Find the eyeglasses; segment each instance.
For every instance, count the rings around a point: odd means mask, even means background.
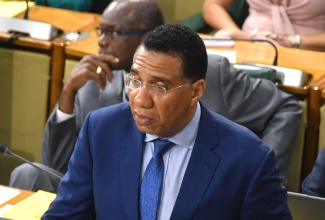
[[[166,89],[165,87],[153,84],[146,84],[146,88],[149,94],[153,96],[160,97],[166,95],[168,91],[169,92],[185,86],[190,85],[191,85],[191,83],[187,83],[170,89]],[[143,83],[139,80],[136,79],[129,74],[127,75],[126,75],[124,79],[125,85],[128,88],[132,90],[142,89]]]
[[[113,38],[119,35],[141,35],[149,31],[150,30],[121,30],[107,29],[100,27],[96,27],[95,30],[97,36],[99,37],[103,34],[108,38]]]

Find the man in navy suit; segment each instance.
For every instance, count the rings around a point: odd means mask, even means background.
[[[99,54],[87,55],[79,62],[66,79],[59,101],[49,117],[45,126],[41,152],[41,164],[36,164],[61,176],[67,171],[69,160],[74,149],[75,143],[86,116],[90,112],[100,108],[119,103],[128,99],[123,78],[130,70],[134,53],[137,47],[147,32],[164,23],[163,15],[157,3],[151,0],[131,1],[114,1],[106,9],[100,21],[100,26],[97,30],[99,49]],[[208,54],[208,66],[205,80],[207,87],[201,101],[209,109],[227,118],[248,128],[260,137],[275,153],[279,167],[280,175],[285,182],[292,155],[294,149],[302,111],[297,98],[278,89],[276,85],[268,80],[252,78],[233,67],[225,57]],[[14,170],[11,176],[10,186],[34,191],[41,190],[56,192],[59,180],[27,164],[23,164]],[[97,73],[98,66],[102,68],[102,74]]]
[[[251,131],[207,109],[200,101],[206,89],[205,75],[207,68],[207,56],[204,44],[199,36],[189,28],[178,24],[166,24],[147,34],[136,51],[130,73],[125,78],[125,84],[128,88],[129,101],[97,110],[88,114],[81,130],[73,153],[69,162],[68,169],[59,186],[56,198],[42,219],[140,219],[142,214],[142,179],[153,155],[154,147],[153,141],[160,138],[166,139],[173,144],[163,156],[164,167],[162,188],[160,192],[157,213],[157,219],[282,219],[292,219],[287,204],[286,190],[281,184],[274,152],[268,147]]]

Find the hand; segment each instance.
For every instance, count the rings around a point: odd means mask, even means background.
[[[95,80],[97,83],[99,88],[104,89],[106,85],[106,75],[111,83],[112,79],[112,71],[110,67],[111,66],[115,65],[119,62],[118,59],[111,55],[101,54],[95,55],[88,55],[83,58],[71,72],[67,78],[65,84],[66,87],[70,87],[72,91],[77,91],[89,80]],[[102,73],[97,74],[97,70],[98,66],[102,68]]]
[[[103,54],[97,54],[95,55],[88,55],[82,58],[82,59],[77,65],[71,72],[67,78],[63,87],[59,103],[59,109],[63,112],[70,114],[74,113],[73,112],[74,100],[75,95],[80,88],[85,85],[88,80],[92,80],[96,81],[99,88],[105,89],[106,83],[106,76],[111,83],[112,79],[112,71],[111,67],[119,63],[119,59],[111,55]],[[97,70],[98,66],[102,68],[102,72],[97,75]]]
[[[221,29],[215,33],[214,37],[219,38],[229,38],[234,39],[238,38],[245,39],[250,39],[251,37],[250,33],[244,32],[239,29],[237,30]]]
[[[254,35],[259,36],[260,36],[268,38],[278,43],[279,45],[287,47],[291,47],[291,45],[289,41],[288,36],[284,36],[279,34],[277,34],[271,31],[267,30],[263,30],[259,31]]]

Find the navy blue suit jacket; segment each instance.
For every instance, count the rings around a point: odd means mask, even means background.
[[[225,219],[229,220],[236,219],[291,219],[290,211],[287,206],[286,189],[281,186],[274,152],[266,146],[249,130],[215,113],[208,110],[201,104],[202,108],[199,129],[191,156],[171,217],[176,220],[201,219]],[[145,135],[136,128],[128,102],[94,111],[87,116],[69,163],[68,171],[61,182],[57,193],[57,197],[43,217],[43,219],[126,219],[139,219],[139,192],[144,139]]]

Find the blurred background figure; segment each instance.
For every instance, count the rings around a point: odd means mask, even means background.
[[[216,31],[215,36],[217,37],[242,38],[246,39],[257,38],[266,38],[272,40],[281,46],[323,51],[325,51],[325,16],[324,12],[325,8],[325,1],[321,0],[248,0],[205,0],[203,7],[203,16],[206,22]],[[237,13],[245,13],[249,7],[248,15],[241,26],[241,23],[236,23],[230,15],[227,10],[233,4],[238,5],[242,11]]]
[[[311,173],[306,177],[302,184],[302,193],[307,194],[313,196],[324,197],[325,199],[325,147],[318,155]]]
[[[85,12],[89,12],[101,14],[104,10],[106,7],[112,0],[34,0],[34,1],[36,5],[40,5],[58,8],[60,8],[72,10]]]

